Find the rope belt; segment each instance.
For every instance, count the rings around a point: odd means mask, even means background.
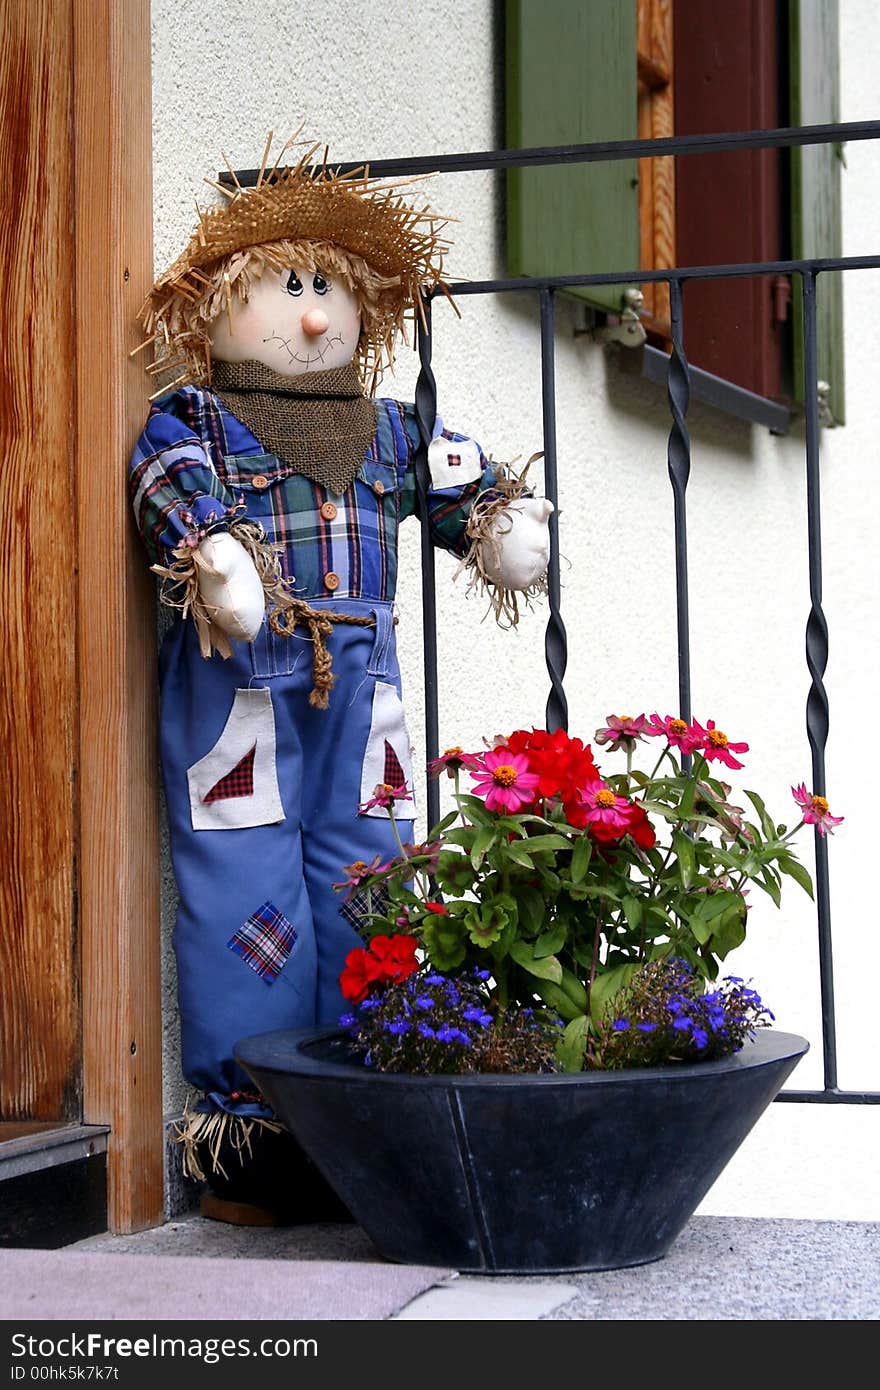
[[[309,696],[309,704],[315,708],[326,709],[329,705],[329,693],[333,686],[335,678],[332,672],[332,659],[327,647],[327,640],[335,624],[344,624],[368,628],[377,626],[375,617],[362,617],[326,610],[314,610],[305,600],[293,598],[283,609],[276,609],[269,616],[269,626],[276,635],[287,638],[293,636],[299,625],[307,626],[313,643],[313,688]]]

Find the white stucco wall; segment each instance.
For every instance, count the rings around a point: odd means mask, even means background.
[[[221,167],[221,149],[238,168],[257,165],[268,130],[286,135],[302,121],[343,160],[492,148],[501,145],[501,32],[497,7],[485,0],[368,1],[357,7],[326,0],[306,6],[239,0],[154,0],[154,165],[156,266],[163,269],[191,233],[194,200],[212,198],[201,180]],[[677,694],[671,497],[666,470],[667,409],[661,390],[621,372],[613,355],[574,333],[578,311],[562,298],[558,305],[557,374],[563,610],[569,640],[568,691],[571,731],[588,738],[609,712],[672,711]],[[737,787],[757,787],[781,820],[793,816],[789,785],[811,776],[803,710],[809,682],[803,654],[808,605],[803,428],[782,439],[694,404],[689,414],[693,469],[688,493],[694,710],[752,746]],[[840,1083],[846,1089],[878,1089],[880,1077],[872,1018],[880,958],[871,874],[873,850],[872,718],[880,693],[880,650],[873,603],[878,592],[876,450],[877,273],[857,272],[846,279],[847,427],[822,435],[825,609],[830,631],[828,785],[832,808],[848,818],[830,845]],[[880,1217],[877,1108],[775,1105],[714,1188],[702,1210],[749,1214]],[[524,296],[462,299],[460,323],[444,305],[436,309],[435,362],[441,412],[448,423],[473,434],[499,460],[542,447],[537,303]],[[455,561],[441,553],[437,561],[440,604],[441,744],[477,745],[484,735],[543,722],[547,685],[543,654],[543,611],[527,614],[516,633],[499,633],[452,577]],[[814,909],[792,884],[781,914],[753,891],[749,941],[735,959],[737,974],[752,975],[783,1028],[806,1035],[814,1048],[792,1079],[799,1089],[821,1087],[821,1033]],[[503,274],[503,191],[500,178],[480,173],[438,177],[429,186],[432,205],[460,219],[449,269],[453,279]],[[841,0],[843,120],[874,118],[880,39],[872,0]],[[876,253],[880,247],[880,146],[851,144],[844,181],[844,253]],[[423,750],[417,525],[404,527],[398,639],[416,745]],[[184,1093],[178,1063],[171,950],[166,955],[166,1109],[179,1110]],[[412,399],[416,357],[405,349],[385,393]],[[173,882],[166,871],[166,940],[173,911]]]

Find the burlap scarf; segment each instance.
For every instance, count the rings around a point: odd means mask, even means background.
[[[211,385],[222,404],[256,436],[266,452],[274,453],[281,461],[335,494],[342,494],[352,483],[378,426],[375,402],[365,397],[358,372],[353,364],[327,371],[309,372],[293,377],[283,376],[261,363],[251,360],[239,363],[214,362]]]

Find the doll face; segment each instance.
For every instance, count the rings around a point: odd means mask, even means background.
[[[288,377],[341,367],[352,361],[359,340],[361,317],[357,298],[341,280],[325,277],[322,273],[293,268],[278,272],[268,267],[251,287],[247,303],[234,296],[232,306],[232,331],[225,311],[212,323],[212,357],[229,362],[255,360]]]

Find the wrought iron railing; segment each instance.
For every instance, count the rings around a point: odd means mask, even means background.
[[[690,373],[684,349],[682,302],[684,286],[691,280],[791,274],[801,279],[810,608],[806,628],[806,662],[810,679],[806,708],[806,729],[812,755],[812,783],[815,793],[825,793],[825,751],[829,729],[829,703],[823,680],[828,654],[827,624],[822,605],[822,545],[821,541],[816,296],[817,277],[824,272],[880,268],[879,255],[799,259],[461,282],[449,285],[454,296],[531,291],[539,297],[540,313],[545,495],[557,506],[554,297],[557,290],[591,286],[659,282],[669,285],[672,347],[666,378],[671,418],[667,454],[674,513],[679,703],[681,718],[691,719],[688,564],[686,497],[690,468],[690,440],[686,420],[690,394]],[[368,170],[373,177],[388,177],[674,156],[724,151],[846,142],[880,138],[879,121],[448,155],[339,164],[340,171]],[[417,338],[421,366],[414,400],[423,444],[416,465],[422,532],[422,580],[424,619],[425,742],[427,759],[437,757],[439,724],[434,555],[428,531],[426,499],[428,482],[427,451],[436,415],[437,389],[431,366],[432,348],[431,306],[428,298]],[[827,839],[815,832],[816,892],[824,1080],[823,1090],[784,1090],[775,1099],[782,1101],[877,1104],[880,1092],[842,1090],[838,1079]],[[550,731],[568,724],[564,683],[568,651],[561,607],[557,510],[550,519],[551,546],[545,650],[550,686],[545,724]],[[439,821],[439,784],[429,779],[426,793],[428,824]],[[259,177],[256,170],[237,173],[240,186],[252,186]]]

